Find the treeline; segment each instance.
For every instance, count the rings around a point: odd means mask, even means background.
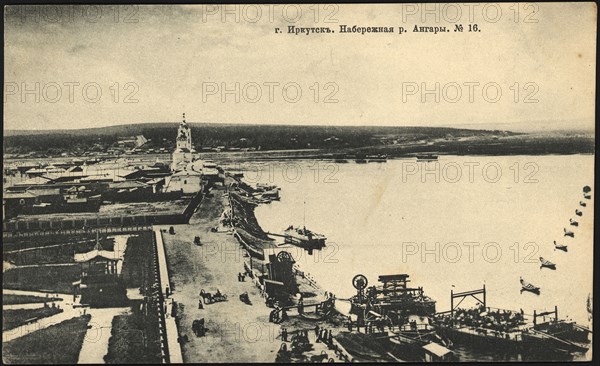
[[[221,146],[243,148],[259,148],[263,150],[322,148],[352,148],[390,144],[431,139],[502,135],[513,134],[508,132],[444,128],[416,127],[357,127],[265,125],[237,125],[203,124],[191,123],[193,143],[197,148]],[[178,123],[153,123],[82,130],[62,130],[43,134],[38,131],[31,133],[27,131],[12,131],[4,137],[4,153],[44,152],[51,154],[76,151],[100,151],[116,144],[120,137],[143,135],[151,141],[151,146],[170,148],[174,146]]]

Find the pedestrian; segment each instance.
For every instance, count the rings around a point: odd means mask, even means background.
[[[316,324],[314,329],[315,333],[315,336],[318,336],[319,330],[320,329],[318,324]]]
[[[332,332],[331,328],[328,332],[328,344],[330,344],[331,346],[333,339]]]
[[[327,339],[327,330],[324,328],[321,329],[320,337],[321,341],[323,341],[325,343]]]
[[[203,305],[201,297],[198,301],[198,309],[203,309]]]

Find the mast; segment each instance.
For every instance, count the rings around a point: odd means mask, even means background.
[[[305,227],[306,221],[306,202],[304,198],[303,212],[304,210],[303,215],[303,227],[305,231],[306,229],[306,225]]]

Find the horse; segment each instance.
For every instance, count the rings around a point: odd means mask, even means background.
[[[577,209],[576,208],[575,213],[577,216],[582,216],[583,213],[579,210]]]
[[[564,228],[564,236],[568,236],[574,238],[574,232],[566,230],[566,228]]]
[[[570,225],[577,227],[578,226],[578,222],[573,220],[573,219],[568,220],[570,221]]]
[[[579,203],[581,207],[586,207],[587,205],[585,202],[581,201],[579,202],[581,203]]]
[[[200,296],[203,298],[204,302],[208,304],[213,302],[213,298],[211,294],[212,293],[205,292],[203,288],[200,292]]]

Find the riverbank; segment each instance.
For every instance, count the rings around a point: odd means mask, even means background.
[[[249,263],[249,255],[231,233],[212,231],[218,226],[221,213],[230,204],[224,187],[215,187],[204,199],[188,225],[174,225],[174,235],[165,234],[164,238],[174,299],[177,310],[176,317],[184,362],[274,362],[283,343],[287,349],[291,349],[291,339],[294,334],[307,331],[312,348],[292,360],[308,362],[313,357],[336,358],[335,353],[321,342],[316,342],[315,325],[332,331],[332,337],[344,329],[341,317],[312,318],[309,313],[304,318],[293,311],[289,311],[289,320],[279,323],[270,322],[269,317],[273,309],[267,307],[258,281],[247,278],[242,282],[237,279],[239,273],[246,272],[245,264]],[[306,306],[325,300],[325,291],[300,280],[300,291],[306,295]],[[226,301],[210,303],[204,301],[199,305],[201,289],[214,295],[218,291],[227,297]],[[197,338],[192,329],[195,320],[204,319],[205,335]],[[239,294],[248,293],[251,306],[239,300]],[[281,331],[284,327],[288,331],[287,343],[282,338]],[[195,236],[200,236],[202,246],[196,246],[193,242]]]

